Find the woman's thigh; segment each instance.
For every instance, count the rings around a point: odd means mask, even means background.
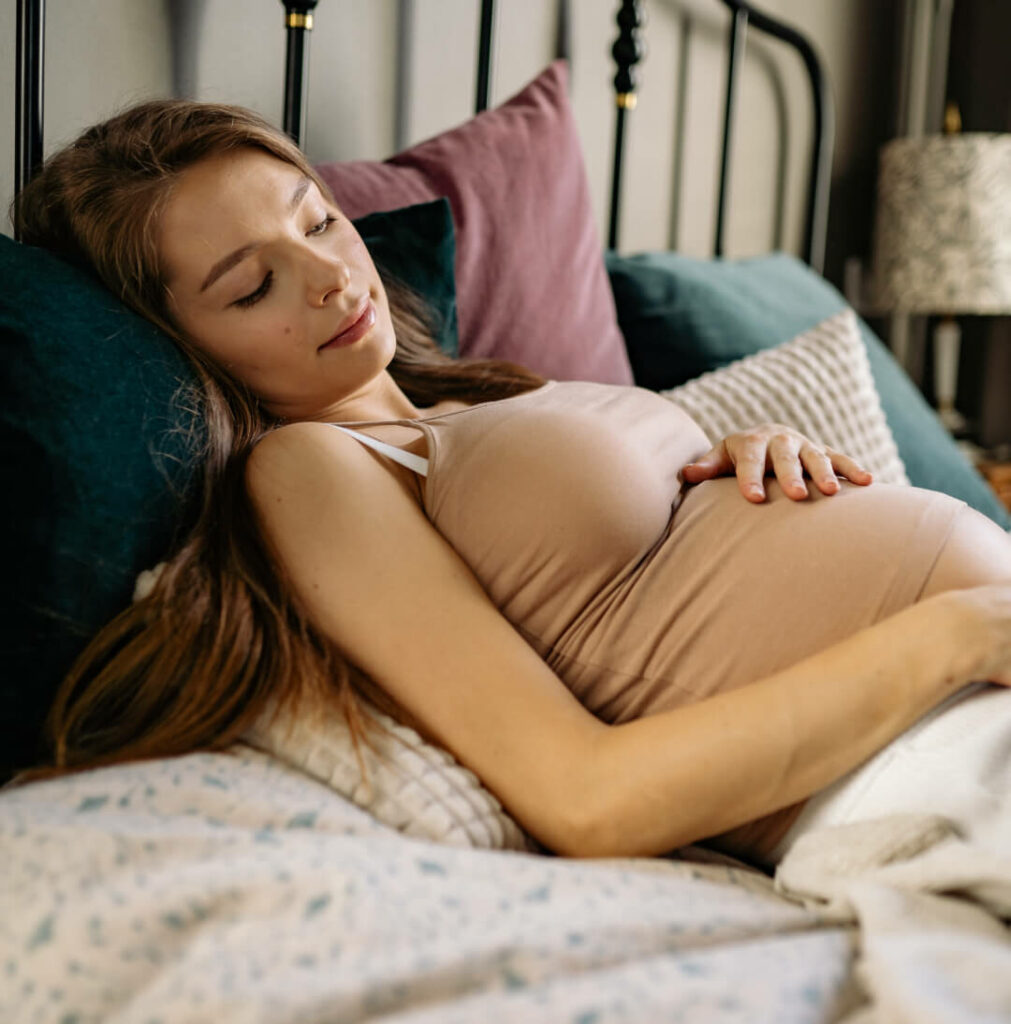
[[[1011,536],[989,518],[969,507],[965,507],[954,521],[951,532],[934,565],[920,595],[920,599],[945,591],[1001,582],[1011,582]]]

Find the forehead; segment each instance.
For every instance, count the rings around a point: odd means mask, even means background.
[[[184,170],[176,181],[159,218],[159,251],[167,280],[174,284],[199,282],[216,260],[237,248],[258,241],[271,220],[288,209],[292,192],[302,177],[300,169],[266,152],[251,147],[203,159]]]

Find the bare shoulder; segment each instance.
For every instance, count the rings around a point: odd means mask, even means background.
[[[329,503],[339,495],[344,503],[350,500],[357,509],[371,497],[385,504],[400,499],[418,507],[417,491],[404,484],[409,472],[401,473],[354,438],[330,424],[318,422],[297,422],[276,428],[259,441],[249,457],[245,473],[246,487],[253,501],[259,506],[282,495],[299,495],[302,502],[311,494],[316,500]]]
[[[304,582],[307,574],[313,577],[325,560],[324,551],[341,562],[345,573],[375,571],[377,558],[388,542],[386,538],[409,529],[417,541],[437,535],[411,483],[354,438],[326,423],[300,422],[278,428],[262,438],[252,452],[245,473],[246,488],[265,536],[290,574]],[[405,553],[409,562],[416,552]]]
[[[258,441],[249,458],[246,476],[248,487],[263,486],[274,474],[283,473],[289,476],[303,472],[309,468],[319,469],[321,465],[330,467],[339,472],[354,472],[362,467],[374,465],[373,460],[354,459],[361,447],[354,439],[330,424],[319,422],[296,422],[277,427]]]

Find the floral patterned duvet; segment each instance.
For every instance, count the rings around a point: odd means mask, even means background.
[[[574,861],[533,854],[459,849],[408,838],[379,824],[334,792],[264,754],[240,745],[231,751],[120,766],[0,791],[0,1019],[7,1024],[235,1022],[538,1022],[586,1024],[613,1022],[818,1022],[834,1020],[851,1004],[852,929],[832,924],[776,894],[765,876],[739,867],[679,860]]]

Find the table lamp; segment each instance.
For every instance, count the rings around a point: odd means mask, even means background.
[[[873,306],[876,312],[941,315],[934,336],[935,393],[939,416],[950,431],[957,432],[966,428],[964,419],[955,408],[960,337],[956,314],[991,315],[1011,314],[1011,134],[959,133],[957,108],[949,104],[943,134],[893,140],[881,149],[873,265]]]

